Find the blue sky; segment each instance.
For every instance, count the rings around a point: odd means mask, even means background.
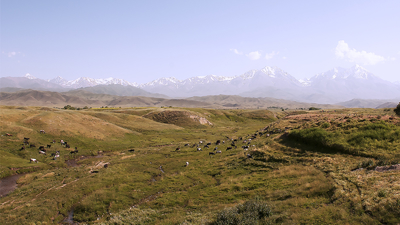
[[[260,69],[266,66],[277,66],[298,79],[307,78],[335,67],[347,68],[359,64],[385,80],[400,82],[400,1],[275,1],[217,1],[103,1],[99,0],[75,1],[23,1],[1,0],[1,62],[0,76],[23,76],[27,73],[42,79],[50,79],[59,76],[69,80],[80,77],[103,78],[113,77],[139,83],[145,83],[161,77],[175,77],[179,79],[212,74],[222,76],[233,76],[242,74],[252,69]]]

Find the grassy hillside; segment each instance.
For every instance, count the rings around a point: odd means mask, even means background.
[[[400,120],[390,111],[367,109],[346,109],[325,111],[239,110],[226,110],[195,108],[96,108],[76,111],[38,107],[4,107],[0,108],[1,133],[0,148],[2,176],[20,172],[32,171],[21,176],[18,181],[19,188],[7,196],[0,199],[0,224],[59,223],[71,215],[74,221],[92,224],[230,224],[273,224],[400,224],[400,186],[398,182],[400,171],[393,169],[381,173],[375,167],[398,164],[398,139],[390,139],[397,136]],[[36,147],[21,150],[23,137],[28,137]],[[52,144],[46,156],[38,154],[38,146]],[[60,150],[61,156],[54,161],[50,154]],[[70,150],[59,143],[61,138],[72,146]],[[357,139],[360,135],[376,134],[378,138],[374,136]],[[31,157],[37,158],[39,163],[28,163]],[[211,123],[200,123],[199,116]],[[78,147],[78,153],[70,154],[74,147]],[[197,152],[197,143],[202,150]],[[209,148],[204,147],[210,141]],[[51,143],[54,138],[58,143]],[[232,142],[238,147],[231,146]]]

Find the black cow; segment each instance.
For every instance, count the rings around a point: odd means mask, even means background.
[[[215,155],[215,153],[213,152],[209,152],[209,155]]]
[[[51,148],[51,144],[50,146],[48,143],[47,148]]]

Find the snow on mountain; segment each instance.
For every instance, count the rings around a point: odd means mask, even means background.
[[[85,77],[81,77],[77,79],[69,81],[59,76],[55,78],[48,81],[62,86],[71,88],[75,88],[90,87],[98,85],[118,84],[126,86],[132,86],[136,87],[139,85],[136,83],[131,83],[122,79],[118,79],[110,77],[111,78],[101,79],[96,79]]]
[[[33,76],[28,73],[23,77],[33,80],[34,79],[39,79]]]

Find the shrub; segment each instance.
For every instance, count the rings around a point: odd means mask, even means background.
[[[310,107],[309,110],[320,110],[320,108],[312,107]]]
[[[237,205],[236,207],[230,208],[225,209],[218,213],[216,220],[211,224],[220,225],[225,225],[248,224],[258,224],[259,222],[266,221],[264,220],[272,215],[271,210],[267,203],[258,199],[250,200],[242,204]]]
[[[400,116],[400,102],[394,110],[395,113]]]

